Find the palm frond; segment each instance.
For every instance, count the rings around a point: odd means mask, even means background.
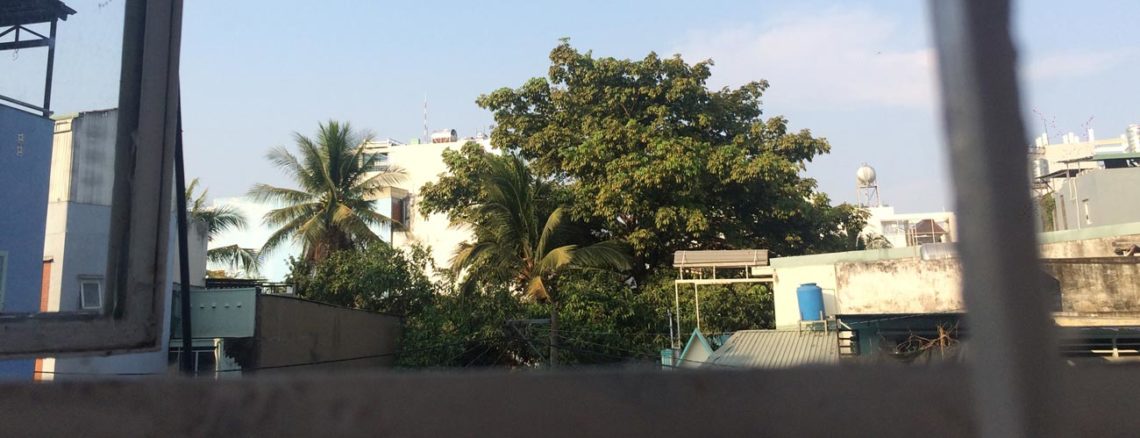
[[[226,264],[232,268],[244,270],[247,274],[255,274],[259,271],[260,259],[257,251],[251,248],[243,248],[237,245],[230,245],[216,248],[212,248],[207,251],[207,258],[210,262]]]
[[[361,218],[357,211],[342,203],[338,205],[332,219],[332,224],[352,237],[355,242],[362,244],[373,244],[382,241],[371,229],[366,221]]]
[[[541,254],[545,252],[550,245],[557,244],[552,241],[558,238],[557,234],[559,230],[563,229],[564,207],[558,207],[548,216],[537,244],[537,253]]]
[[[609,240],[578,248],[574,252],[572,264],[576,267],[623,271],[632,269],[628,246],[623,242],[616,240]]]
[[[546,252],[543,256],[535,265],[533,276],[539,276],[552,274],[574,262],[578,247],[575,245],[565,245]]]
[[[551,297],[542,276],[532,276],[529,280],[525,290],[526,294],[537,299],[549,301]]]
[[[397,167],[390,167],[385,171],[376,173],[376,174],[366,178],[355,187],[364,194],[369,194],[385,187],[391,187],[402,183],[407,179],[407,174],[404,169]]]

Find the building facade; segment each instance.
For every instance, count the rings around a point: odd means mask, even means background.
[[[1078,229],[1140,221],[1140,197],[1130,195],[1140,187],[1140,125],[1130,125],[1121,136],[1097,140],[1091,128],[1083,139],[1073,133],[1065,134],[1060,144],[1050,144],[1046,135],[1037,138],[1034,147],[1030,149],[1029,158],[1032,169],[1034,191],[1039,201],[1037,205],[1041,229],[1045,231]]]
[[[106,282],[114,171],[117,122],[117,110],[111,109],[55,117],[49,184],[45,184],[47,195],[45,237],[41,246],[44,279],[39,299],[42,312],[99,312],[108,304],[104,302]],[[164,374],[166,367],[167,331],[160,350],[155,352],[95,357],[38,358],[35,366],[37,379],[52,380],[58,378],[124,374]],[[191,223],[188,235],[192,285],[204,284],[206,232],[203,224]],[[174,266],[178,266],[178,254],[176,216],[172,214],[167,277],[176,279]],[[163,299],[170,309],[173,284],[166,286]]]
[[[41,272],[43,263],[44,223],[47,210],[48,184],[52,158],[52,121],[47,118],[0,104],[0,184],[3,188],[0,192],[0,313],[40,312]],[[0,377],[15,378],[30,378],[33,371],[32,362],[27,360],[0,361]]]
[[[443,152],[450,150],[458,150],[468,142],[473,142],[490,151],[490,140],[484,136],[460,138],[454,130],[438,131],[431,136],[431,143],[420,143],[416,141],[406,144],[389,139],[369,142],[364,145],[365,153],[373,157],[374,171],[398,169],[404,173],[404,181],[386,190],[376,198],[376,210],[397,222],[396,226],[384,226],[380,231],[384,239],[399,247],[405,247],[417,244],[429,247],[437,268],[447,268],[457,246],[471,237],[470,231],[453,225],[446,214],[438,213],[424,216],[419,207],[419,191],[427,182],[434,182],[448,171],[443,159]]]
[[[880,206],[866,208],[870,214],[862,234],[868,242],[868,246],[889,247],[899,248],[936,243],[947,243],[957,241],[957,226],[954,212],[904,213],[897,213],[892,206]],[[876,236],[880,236],[890,245],[875,245],[872,239]]]

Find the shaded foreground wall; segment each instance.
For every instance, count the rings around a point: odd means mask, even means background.
[[[401,321],[399,317],[339,307],[291,297],[274,295],[258,295],[253,368],[263,371],[361,368],[391,365],[394,361],[397,343],[402,331]]]

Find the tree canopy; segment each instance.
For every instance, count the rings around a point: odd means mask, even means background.
[[[635,274],[643,280],[654,267],[666,266],[673,251],[687,249],[767,248],[779,256],[849,248],[857,240],[845,230],[860,230],[866,215],[850,205],[832,206],[813,179],[802,176],[808,162],[831,149],[827,141],[806,130],[792,131],[784,117],[762,117],[761,98],[768,85],[765,81],[752,82],[736,88],[708,89],[711,61],[688,64],[678,56],[663,59],[652,53],[640,61],[598,57],[578,51],[564,41],[551,52],[548,76],[530,79],[519,88],[503,88],[477,98],[477,104],[493,112],[496,125],[491,138],[495,147],[519,153],[540,177],[561,185],[569,200],[568,215],[574,220],[590,224],[596,232],[629,242],[636,254]],[[473,147],[447,156],[452,175],[424,188],[424,209],[465,215],[476,186],[472,182],[487,154]]]
[[[431,301],[436,288],[426,274],[431,255],[425,248],[413,247],[406,252],[387,245],[373,245],[363,250],[344,250],[335,252],[319,262],[309,262],[302,259],[291,258],[291,271],[287,281],[295,287],[298,295],[304,298],[340,306],[404,316],[421,312]]]

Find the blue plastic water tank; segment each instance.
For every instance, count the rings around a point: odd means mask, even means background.
[[[801,320],[808,321],[813,321],[820,320],[824,307],[822,293],[822,289],[815,283],[805,283],[798,287],[796,291]]]

